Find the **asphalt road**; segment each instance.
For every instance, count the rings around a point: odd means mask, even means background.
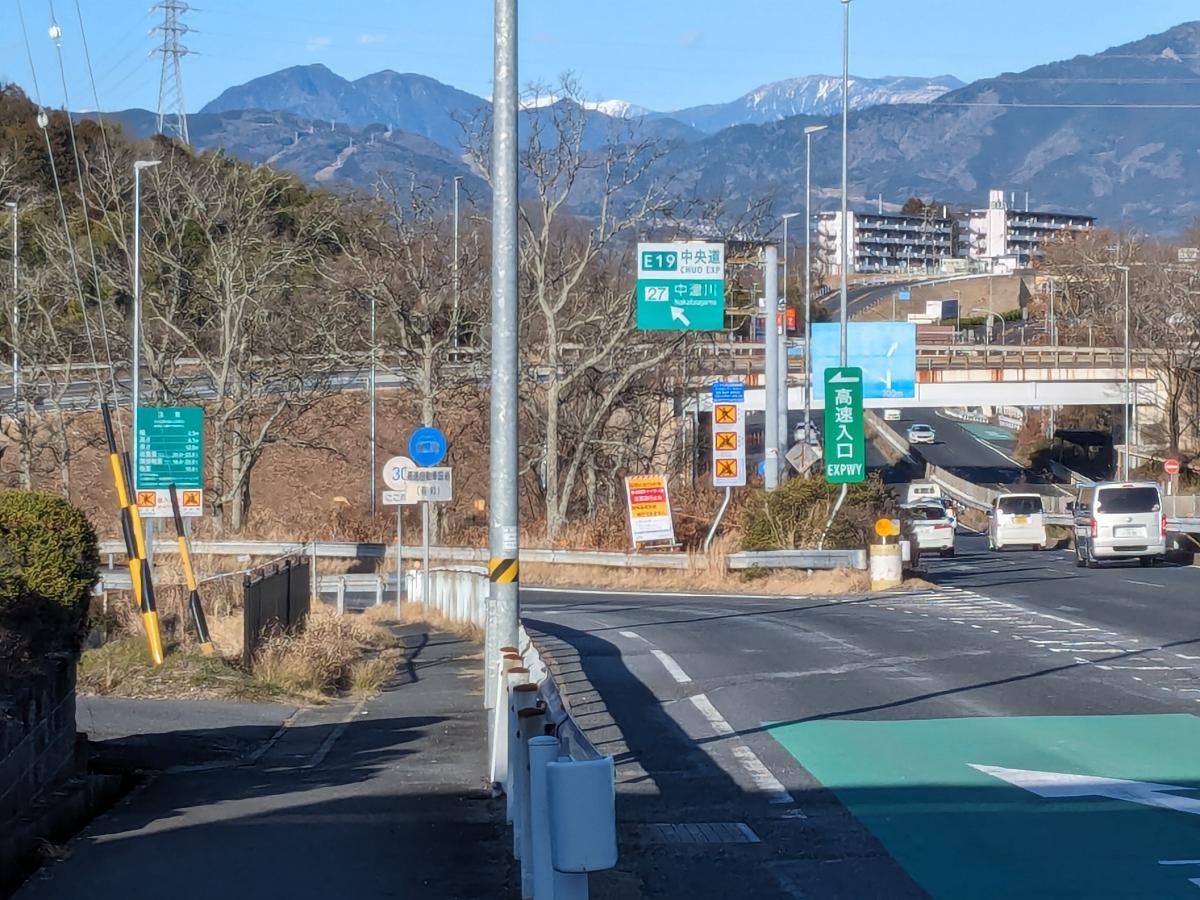
[[[924,459],[976,484],[1008,484],[1039,481],[1037,476],[1027,471],[1011,456],[990,442],[985,442],[971,432],[972,424],[961,422],[934,409],[918,408],[901,410],[901,420],[886,422],[898,435],[905,436],[909,426],[915,423],[928,424],[935,429],[936,442],[932,444],[920,444],[915,447]]]
[[[1194,568],[1079,570],[1063,551],[988,553],[981,538],[960,537],[959,557],[929,563],[934,587],[876,595],[812,598],[525,591],[526,624],[570,643],[580,654],[578,676],[590,681],[589,709],[604,703],[621,732],[618,806],[627,864],[636,867],[646,897],[864,897],[1010,898],[1191,897],[1200,874],[1199,804],[1190,792],[1200,790],[1200,719],[1192,714],[1200,697],[1200,629]],[[761,840],[759,844],[665,845],[646,839],[648,823],[741,822]]]

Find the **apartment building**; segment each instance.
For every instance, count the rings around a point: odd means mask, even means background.
[[[849,211],[847,229],[843,228],[841,212],[820,213],[817,224],[817,259],[826,272],[838,273],[840,264],[842,235],[847,232],[850,236],[849,251],[850,272],[936,272],[941,259],[952,256],[953,221],[950,217],[870,213]]]
[[[1002,190],[991,190],[989,194],[988,208],[970,211],[965,231],[968,258],[977,263],[981,269],[1000,272],[1029,267],[1045,243],[1067,236],[1091,230],[1095,223],[1094,217],[1070,213],[1014,209]]]

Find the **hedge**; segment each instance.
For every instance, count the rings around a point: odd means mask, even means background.
[[[753,551],[784,549],[810,549],[816,547],[840,488],[826,483],[823,476],[790,479],[773,492],[757,491],[747,509],[743,533],[743,549]],[[874,472],[861,484],[850,485],[846,500],[826,538],[824,546],[828,549],[861,549],[868,545],[875,521],[880,517],[897,517],[900,507],[895,495]]]
[[[85,515],[63,498],[48,494],[10,490],[0,492],[0,619],[6,627],[24,635],[33,647],[77,649],[82,638],[90,592],[98,575],[98,544],[95,532]]]

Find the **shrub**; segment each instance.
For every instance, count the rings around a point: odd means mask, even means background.
[[[90,591],[97,578],[98,546],[95,532],[83,513],[64,499],[48,494],[10,490],[0,492],[0,619],[7,628],[23,635],[32,649],[78,648],[82,637]]]
[[[748,505],[743,532],[743,549],[752,551],[815,548],[840,490],[839,486],[827,484],[822,476],[790,479],[774,492],[757,491]],[[859,549],[867,546],[877,517],[898,517],[899,507],[896,495],[873,473],[864,483],[849,486],[847,498],[825,538],[824,547],[828,549]]]

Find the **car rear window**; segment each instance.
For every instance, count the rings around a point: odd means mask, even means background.
[[[932,430],[931,426],[920,424],[913,424],[910,430],[915,431],[930,431]]]
[[[1007,515],[1029,515],[1038,514],[1043,512],[1041,497],[1004,497],[999,500],[998,507],[1000,512]]]
[[[946,518],[945,510],[940,507],[931,506],[911,507],[908,514],[915,520],[937,520]]]
[[[1120,514],[1146,513],[1159,511],[1161,504],[1158,490],[1152,487],[1132,487],[1128,488],[1112,488],[1099,491],[1097,505],[1097,512]]]

